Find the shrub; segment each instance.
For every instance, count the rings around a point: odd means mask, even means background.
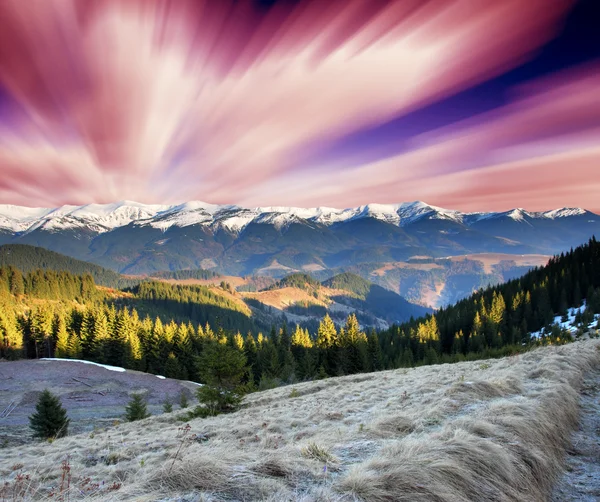
[[[234,390],[228,390],[209,385],[204,385],[197,390],[197,397],[199,402],[204,405],[207,416],[215,416],[221,413],[232,412],[238,409],[240,405],[244,395],[243,389],[240,387]],[[199,409],[200,417],[203,413]]]
[[[63,408],[59,398],[51,393],[48,389],[45,389],[40,396],[36,405],[36,412],[29,417],[30,427],[33,431],[35,437],[46,439],[57,438],[66,436],[68,431],[68,426],[70,421],[64,408]]]
[[[168,395],[163,404],[163,409],[164,413],[171,413],[173,410],[173,405]]]
[[[184,390],[181,390],[180,394],[179,395],[179,404],[181,409],[187,408],[189,404],[188,398],[187,395]]]
[[[140,420],[149,417],[150,415],[147,411],[146,403],[144,399],[141,394],[133,394],[132,398],[126,408],[126,413],[125,418],[130,422]]]

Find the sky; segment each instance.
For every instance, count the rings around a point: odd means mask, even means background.
[[[0,5],[0,203],[50,207],[66,204],[106,203],[126,199],[146,203],[174,203],[193,200],[247,206],[351,207],[369,203],[394,203],[417,200],[461,211],[499,211],[519,207],[534,211],[570,206],[600,212],[600,4],[597,0],[279,0],[1,0]]]

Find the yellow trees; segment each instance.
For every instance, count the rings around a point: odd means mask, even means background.
[[[324,349],[330,348],[337,344],[338,340],[338,333],[334,323],[329,314],[326,314],[320,323],[317,334],[317,339],[316,343],[319,348]]]
[[[292,347],[313,348],[313,343],[310,337],[308,330],[302,328],[298,325],[296,325],[296,328],[291,338],[291,343]]]

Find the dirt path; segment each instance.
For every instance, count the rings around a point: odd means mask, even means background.
[[[568,454],[565,474],[555,488],[552,498],[552,502],[569,502],[573,501],[586,502],[596,502],[600,500],[600,369],[596,368],[587,376],[583,387],[581,400],[582,414],[579,428],[574,434],[572,440],[572,446]]]

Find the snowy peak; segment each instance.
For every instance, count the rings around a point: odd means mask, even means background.
[[[542,213],[543,217],[551,219],[562,218],[573,216],[586,215],[587,211],[581,208],[570,208],[564,207],[566,208],[562,208],[553,210]]]
[[[427,204],[421,201],[415,201],[413,202],[400,204],[397,212],[400,217],[401,226],[406,226],[423,219],[434,219],[449,220],[461,223],[463,222],[463,214],[457,211],[445,209]]]
[[[197,201],[173,205],[148,205],[130,201],[122,201],[110,204],[89,204],[81,206],[64,206],[57,208],[32,208],[9,205],[0,205],[0,230],[13,233],[24,233],[40,230],[55,232],[71,229],[83,229],[96,233],[101,233],[132,224],[152,227],[165,231],[172,227],[184,227],[192,225],[204,225],[216,231],[221,229],[238,234],[251,223],[272,225],[280,232],[295,223],[329,226],[363,218],[373,218],[397,226],[406,227],[422,220],[445,220],[469,226],[487,219],[508,218],[516,222],[529,223],[537,219],[563,219],[592,213],[580,208],[562,208],[544,212],[529,212],[521,208],[504,212],[476,213],[463,213],[434,206],[418,201],[396,204],[369,204],[355,208],[339,209],[327,207],[308,208],[288,207],[267,207],[245,208],[234,205],[218,205]]]
[[[507,216],[507,217],[516,221],[524,221],[526,216],[531,216],[531,215],[521,208],[517,208],[510,211],[504,214]]]

